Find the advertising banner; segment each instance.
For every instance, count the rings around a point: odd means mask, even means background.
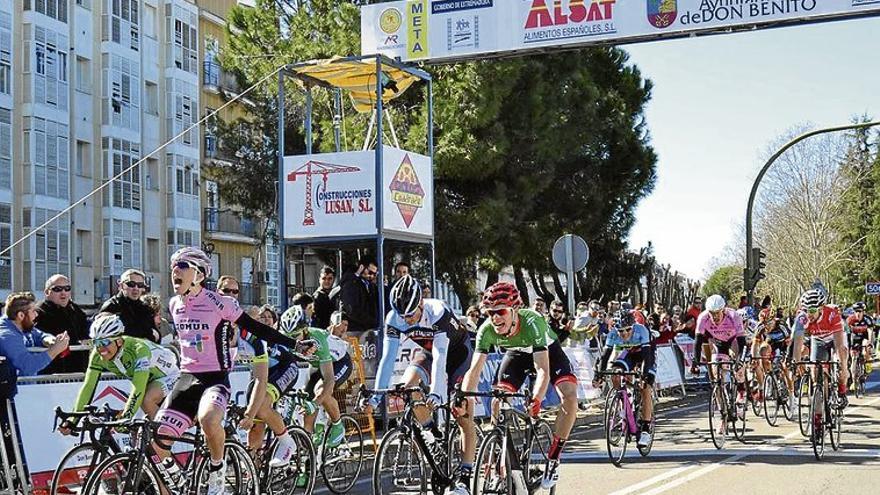
[[[284,212],[284,238],[291,240],[301,240],[340,237],[376,236],[376,203],[383,200],[383,228],[386,233],[396,233],[429,238],[433,236],[433,183],[432,162],[429,157],[391,147],[383,146],[383,186],[379,199],[376,190],[376,150],[291,156],[285,157]]]
[[[362,35],[361,54],[382,54],[405,61],[474,58],[507,52],[517,52],[557,47],[603,43],[614,44],[679,37],[700,33],[870,15],[880,13],[880,1],[873,0],[525,0],[401,0],[362,6],[361,29]]]
[[[660,390],[672,387],[683,385],[684,381],[681,365],[677,354],[671,345],[660,345],[656,347],[656,380],[657,386]]]

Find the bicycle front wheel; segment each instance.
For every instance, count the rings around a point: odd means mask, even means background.
[[[486,435],[481,443],[477,456],[473,474],[471,495],[487,495],[492,494],[505,495],[514,493],[512,475],[506,462],[507,452],[505,452],[502,432],[495,430]]]
[[[812,394],[812,380],[809,373],[804,373],[798,380],[796,386],[796,390],[798,406],[797,417],[801,434],[805,437],[810,438],[812,421],[810,417],[810,401]]]
[[[530,444],[527,450],[530,453],[523,464],[525,474],[527,472],[529,486],[537,486],[542,480],[547,464],[549,457],[549,450],[552,443],[553,435],[553,429],[547,422],[542,419],[538,418],[534,420]]]
[[[226,468],[225,477],[225,492],[240,495],[258,495],[259,487],[259,481],[254,464],[246,448],[236,441],[228,440],[224,443]],[[195,495],[202,495],[207,493],[209,473],[208,468],[209,456],[205,455],[199,459],[194,475],[196,483]]]
[[[340,420],[345,432],[341,442],[335,444],[331,444],[330,432],[331,428],[327,427],[324,434],[320,464],[321,474],[327,486],[333,493],[340,494],[348,492],[355,484],[361,471],[364,457],[364,439],[359,425],[353,417],[348,415],[342,415]]]
[[[627,413],[622,398],[621,393],[617,393],[608,404],[608,409],[606,413],[606,445],[609,458],[615,466],[619,466],[624,458],[629,437],[629,431]]]
[[[722,449],[726,441],[728,421],[727,420],[727,403],[725,391],[725,387],[717,384],[712,386],[709,404],[709,425],[710,433],[713,443],[717,449]]]
[[[842,426],[842,411],[838,408],[839,398],[837,391],[832,388],[828,401],[829,403],[826,411],[828,422],[827,427],[832,448],[835,451],[839,450],[841,446],[840,442]]]
[[[778,383],[776,377],[772,375],[765,379],[764,390],[764,416],[770,426],[776,426],[778,421],[779,411],[780,406],[778,398]]]
[[[373,494],[377,495],[421,493],[426,493],[428,476],[426,464],[417,445],[406,431],[398,428],[390,430],[382,439],[374,462],[373,473]]]
[[[100,462],[86,479],[85,488],[81,493],[87,495],[160,495],[162,484],[159,480],[158,474],[146,459],[141,459],[140,466],[136,468],[138,457],[143,454],[136,453],[123,453],[112,455]]]
[[[824,415],[825,411],[825,400],[823,391],[821,390],[821,386],[817,386],[814,391],[811,401],[810,413],[811,429],[810,439],[814,454],[817,460],[822,460],[824,455],[825,419]]]
[[[103,451],[97,444],[86,442],[72,448],[63,456],[54,473],[50,486],[50,495],[81,494],[88,476],[104,458]]]

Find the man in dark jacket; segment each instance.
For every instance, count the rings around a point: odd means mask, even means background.
[[[118,293],[103,304],[100,311],[119,315],[125,327],[125,334],[131,336],[145,339],[158,343],[160,339],[159,330],[155,328],[154,315],[152,311],[140,298],[146,291],[145,276],[143,272],[135,269],[129,269],[124,272],[120,278]]]
[[[377,263],[363,257],[359,262],[356,272],[345,272],[340,281],[341,290],[340,295],[342,309],[349,317],[349,332],[361,332],[379,327],[378,314],[378,290],[375,282],[378,272]]]
[[[338,297],[331,298],[331,293],[335,280],[335,272],[330,266],[324,266],[320,273],[320,287],[313,293],[314,303],[314,309],[313,326],[318,328],[325,329],[329,327],[331,314],[338,309]]]
[[[70,345],[78,345],[89,338],[89,325],[86,315],[80,307],[71,300],[72,289],[70,281],[65,275],[57,274],[48,278],[45,284],[45,299],[36,306],[37,316],[34,325],[44,332],[53,335],[58,335],[66,332],[70,339]],[[65,351],[47,367],[42,370],[40,374],[70,373],[85,372],[88,360],[88,351],[70,351]]]

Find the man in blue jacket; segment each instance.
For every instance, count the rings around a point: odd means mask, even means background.
[[[34,321],[38,315],[35,307],[36,297],[29,292],[10,293],[5,302],[4,313],[0,320],[0,355],[7,359],[17,372],[18,376],[34,376],[50,364],[53,359],[67,349],[69,344],[69,338],[66,332],[53,336],[45,333],[34,327]],[[34,353],[29,352],[28,347],[48,347],[47,351]]]

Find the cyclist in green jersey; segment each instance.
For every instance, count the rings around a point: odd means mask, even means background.
[[[522,308],[523,303],[516,285],[506,282],[499,282],[488,288],[483,295],[482,305],[490,316],[477,331],[475,352],[470,367],[464,378],[462,389],[466,391],[476,391],[482,370],[493,347],[500,348],[504,355],[495,378],[495,386],[515,393],[523,384],[529,371],[533,370],[537,373],[533,387],[533,395],[527,406],[529,414],[537,416],[548,387],[552,383],[561,398],[561,406],[556,422],[554,435],[548,454],[548,464],[541,487],[547,491],[557,483],[560,454],[574,424],[577,411],[577,381],[567,356],[543,316],[532,310]],[[465,427],[468,431],[465,436],[463,463],[472,463],[475,456],[475,435],[473,431],[473,400],[468,400]]]
[[[166,396],[171,390],[180,374],[177,359],[173,352],[150,341],[123,335],[124,329],[123,323],[117,315],[102,313],[95,319],[90,328],[90,335],[93,345],[86,374],[73,411],[83,411],[92,400],[101,374],[107,372],[130,379],[132,383],[132,390],[123,410],[120,414],[120,418],[132,418],[140,407],[149,418],[154,418]],[[58,430],[63,434],[70,434],[73,423],[65,422]]]
[[[303,344],[311,344],[305,356],[311,365],[310,377],[306,386],[306,390],[317,404],[324,408],[330,418],[330,445],[336,445],[343,440],[345,431],[340,419],[341,415],[339,406],[333,395],[336,384],[344,383],[350,376],[352,371],[352,363],[346,343],[326,330],[307,326],[306,313],[301,305],[294,305],[287,309],[281,317],[280,330],[287,335]],[[308,432],[313,433],[317,412],[305,416],[303,426]],[[342,324],[343,313],[335,313],[331,318],[331,323]]]

